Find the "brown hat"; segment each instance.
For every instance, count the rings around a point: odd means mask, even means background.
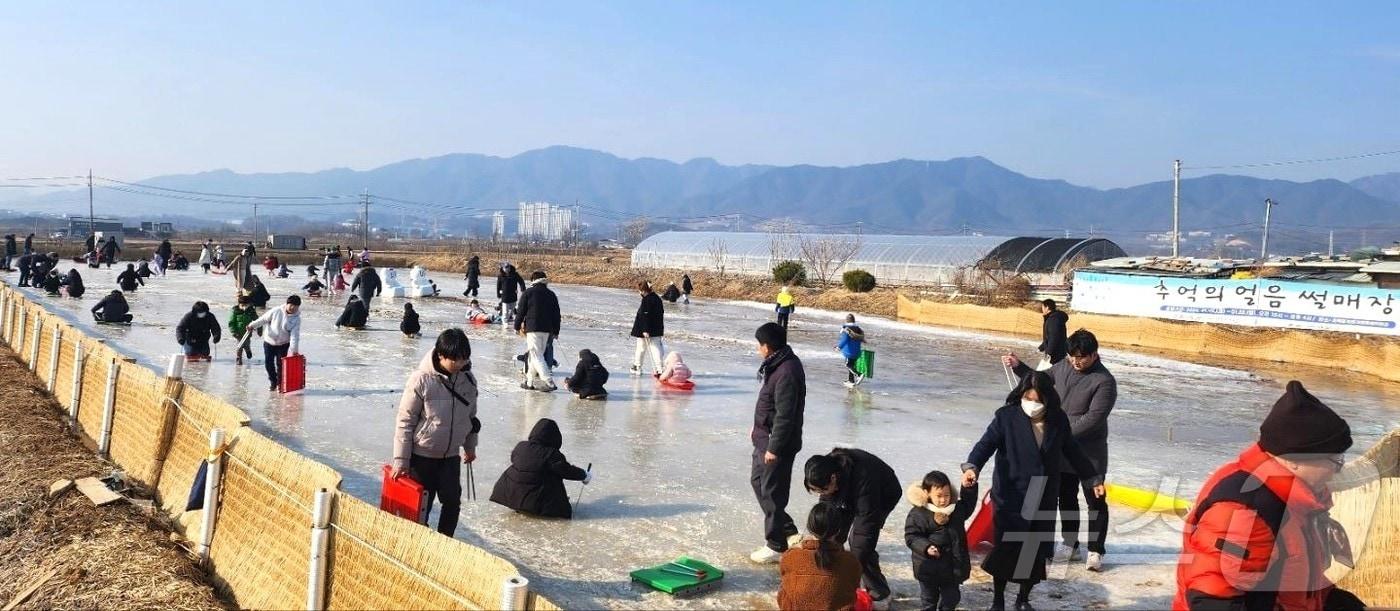
[[[1284,393],[1275,403],[1260,428],[1259,446],[1273,455],[1304,454],[1339,454],[1345,452],[1353,443],[1349,426],[1343,418],[1307,391],[1299,381],[1289,381]]]

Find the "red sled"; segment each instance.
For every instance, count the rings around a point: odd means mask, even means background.
[[[976,551],[981,546],[985,545],[989,546],[993,544],[994,529],[993,515],[995,508],[990,490],[984,494],[978,511],[973,518],[971,524],[966,528],[967,542],[967,550]]]
[[[430,506],[428,502],[428,493],[421,484],[406,474],[396,479],[391,477],[392,468],[389,464],[382,467],[383,478],[380,508],[396,516],[423,524],[427,523]]]
[[[305,388],[305,382],[306,360],[303,354],[281,357],[281,368],[282,374],[278,390],[282,393],[289,393],[301,391]]]
[[[855,601],[853,605],[853,611],[873,611],[874,607],[873,599],[865,588],[858,588],[856,591]]]
[[[657,380],[661,385],[673,389],[687,391],[693,390],[695,386],[694,382],[687,380],[677,382],[673,382],[668,380]]]
[[[186,361],[191,362],[210,361],[211,359],[210,355],[186,355]]]

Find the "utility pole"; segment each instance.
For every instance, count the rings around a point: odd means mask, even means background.
[[[1267,262],[1267,251],[1271,211],[1272,207],[1277,204],[1271,199],[1265,199],[1266,209],[1261,246],[1261,262]]]
[[[89,236],[95,236],[95,227],[93,187],[92,171],[90,168],[88,178],[89,202]]]
[[[362,248],[368,250],[369,228],[369,210],[370,198],[366,187],[362,194],[363,217],[362,224]]]
[[[253,211],[253,224],[251,241],[255,244],[259,243],[258,236],[259,223],[258,214],[258,203],[252,203]]]
[[[1334,251],[1334,230],[1329,230],[1328,249],[1328,255],[1329,259],[1335,256]]]
[[[1173,170],[1173,219],[1172,242],[1172,257],[1175,258],[1179,256],[1179,207],[1180,203],[1179,198],[1180,186],[1181,162],[1179,159],[1174,161]]]

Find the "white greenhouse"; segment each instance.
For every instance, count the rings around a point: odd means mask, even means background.
[[[880,283],[890,285],[947,285],[957,270],[995,263],[997,267],[1019,273],[1046,275],[1062,273],[1072,266],[1124,255],[1122,248],[1103,238],[1033,238],[1029,237],[818,234],[791,234],[667,231],[648,237],[632,250],[631,263],[633,268],[701,269],[746,275],[767,276],[777,262],[784,260],[802,260],[801,245],[803,240],[858,246],[855,255],[832,276],[838,278],[845,270],[862,269],[873,274]]]

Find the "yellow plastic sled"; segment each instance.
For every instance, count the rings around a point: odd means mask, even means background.
[[[1106,484],[1106,495],[1109,503],[1133,508],[1143,511],[1165,513],[1174,513],[1180,516],[1185,516],[1191,510],[1191,502],[1183,499],[1163,494],[1153,490],[1148,490],[1113,484]]]

